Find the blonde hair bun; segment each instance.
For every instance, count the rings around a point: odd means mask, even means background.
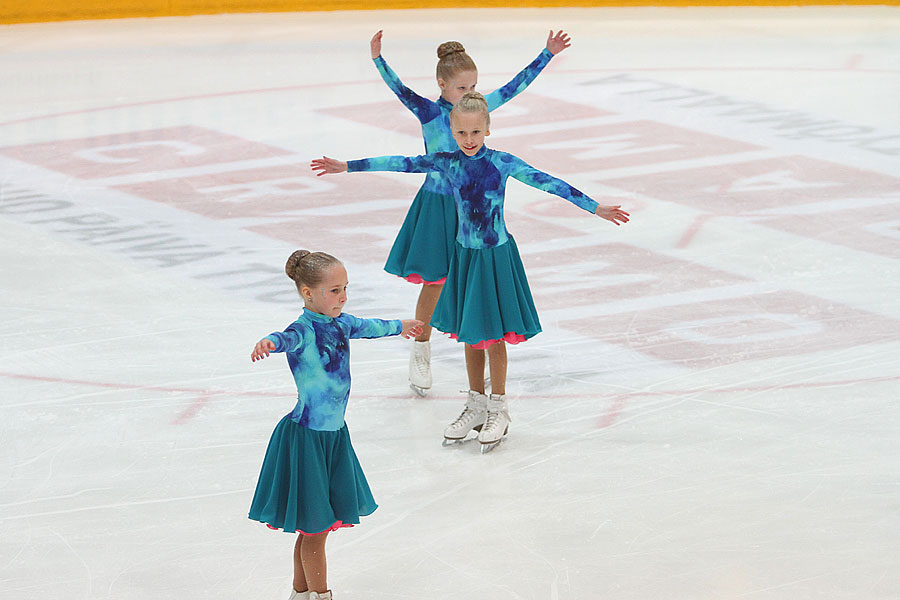
[[[291,254],[286,263],[285,268],[285,272],[290,279],[297,281],[299,274],[299,264],[301,260],[310,254],[310,251],[306,250],[296,250]]]
[[[438,59],[442,59],[447,56],[456,53],[464,53],[465,51],[464,45],[457,41],[448,41],[441,44],[437,49],[437,55]]]

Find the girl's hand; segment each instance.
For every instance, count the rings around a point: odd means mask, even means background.
[[[384,31],[380,30],[372,37],[370,44],[371,54],[371,58],[374,59],[378,58],[381,54],[381,44],[383,32]]]
[[[629,214],[621,209],[621,205],[609,206],[599,205],[595,210],[596,215],[613,223],[618,226],[618,225],[626,223],[629,221]]]
[[[554,35],[551,29],[547,40],[546,47],[554,56],[558,54],[571,45],[571,39],[564,31],[560,30]]]
[[[275,351],[275,345],[270,339],[261,339],[256,345],[251,355],[251,361],[254,362],[261,360],[269,356],[269,353]]]
[[[407,339],[420,335],[423,331],[423,321],[413,319],[411,320],[402,320],[402,327],[401,336]]]
[[[311,168],[313,171],[317,171],[316,175],[321,176],[325,174],[331,174],[345,172],[348,170],[347,162],[338,160],[323,156],[323,159],[314,159],[311,163]]]

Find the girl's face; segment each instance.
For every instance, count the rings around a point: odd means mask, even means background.
[[[477,83],[477,71],[472,70],[468,71],[461,71],[448,80],[440,79],[436,80],[441,90],[441,96],[450,103],[455,105],[466,92],[474,91]]]
[[[484,144],[484,138],[490,134],[486,121],[485,115],[481,112],[465,113],[453,112],[451,115],[451,128],[452,134],[460,149],[468,156],[472,156],[476,154]]]
[[[331,317],[336,317],[341,314],[343,306],[347,300],[347,292],[348,278],[345,268],[340,264],[334,264],[326,273],[320,285],[314,288],[303,286],[301,292],[306,308],[314,312]]]

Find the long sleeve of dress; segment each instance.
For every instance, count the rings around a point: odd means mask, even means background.
[[[299,331],[290,328],[282,332],[274,332],[265,337],[275,344],[275,352],[289,352],[298,350],[302,343],[302,336]]]
[[[593,213],[599,204],[585,194],[564,181],[532,167],[517,157],[507,154],[507,159],[511,164],[510,176],[527,185],[558,196],[587,211]]]
[[[445,171],[451,153],[435,153],[417,156],[386,156],[360,159],[348,161],[348,172],[367,171],[386,171],[416,173],[424,173],[436,171]]]
[[[436,103],[419,95],[403,84],[397,75],[387,64],[383,57],[379,56],[373,61],[383,80],[399,99],[417,118],[422,123],[426,123],[432,120],[440,113],[440,109]]]
[[[520,93],[530,85],[541,71],[546,67],[554,55],[545,47],[542,52],[527,66],[521,71],[509,82],[503,86],[485,96],[490,112],[498,108]]]
[[[367,338],[367,339],[398,335],[402,332],[402,322],[399,320],[388,320],[369,318],[361,318],[350,315],[346,315],[348,319],[351,326],[349,334],[351,338]]]

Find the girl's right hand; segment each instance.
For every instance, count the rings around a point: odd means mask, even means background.
[[[331,174],[345,172],[348,170],[347,162],[338,160],[323,156],[321,159],[315,159],[311,161],[311,168],[313,171],[317,171],[316,175],[319,176],[326,174]]]
[[[264,338],[257,343],[251,355],[251,361],[254,362],[268,357],[269,353],[275,351],[275,345],[271,340]]]
[[[378,58],[381,54],[381,43],[383,32],[384,31],[380,30],[372,37],[370,44],[371,54],[371,58],[374,59]]]

